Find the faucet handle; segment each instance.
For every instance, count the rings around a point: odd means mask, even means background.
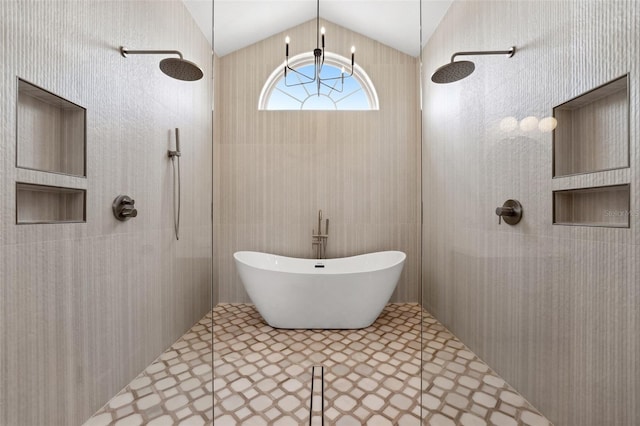
[[[115,217],[120,221],[125,221],[133,217],[136,217],[138,213],[134,206],[136,202],[128,196],[124,195],[119,195],[121,196],[116,197],[112,204],[112,210]]]
[[[126,207],[121,210],[120,215],[124,217],[137,217],[138,212],[137,209],[130,207]]]
[[[506,204],[501,207],[497,207],[496,210],[496,214],[498,215],[511,216],[515,214],[515,208],[512,206],[507,206]]]
[[[495,211],[499,218],[499,226],[501,223],[502,217],[505,216],[505,222],[510,225],[514,225],[518,223],[522,217],[522,205],[516,200],[509,199],[505,202],[502,207],[497,207]]]

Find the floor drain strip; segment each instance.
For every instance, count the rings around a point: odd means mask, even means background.
[[[310,415],[309,426],[324,426],[324,383],[324,366],[320,365],[321,366],[312,366],[310,405]]]

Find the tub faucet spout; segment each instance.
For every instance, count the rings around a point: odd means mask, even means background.
[[[320,259],[326,259],[326,248],[328,236],[328,231],[329,221],[327,218],[325,221],[325,229],[323,234],[322,229],[322,210],[319,210],[318,217],[318,229],[317,233],[312,228],[312,248],[315,253],[315,258]]]

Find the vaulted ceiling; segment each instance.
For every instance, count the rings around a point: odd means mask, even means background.
[[[422,0],[422,43],[418,43],[420,36],[420,0],[320,0],[320,17],[413,56],[418,56],[422,45],[427,41],[445,14],[453,0]],[[213,7],[212,0],[182,0],[210,42],[212,37],[212,6],[215,10],[214,18],[215,28],[215,53],[222,56],[315,18],[316,14],[316,0],[215,0]]]

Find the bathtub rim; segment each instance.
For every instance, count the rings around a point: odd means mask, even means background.
[[[337,258],[321,259],[292,257],[263,252],[247,250],[241,250],[234,252],[233,257],[235,261],[247,266],[258,270],[270,272],[291,274],[300,275],[345,275],[369,273],[385,270],[395,267],[405,262],[407,258],[407,254],[399,250],[387,250],[367,253],[351,256]],[[265,256],[273,256],[281,258],[292,259],[298,261],[305,261],[316,264],[316,263],[329,262],[333,260],[342,260],[368,256],[376,254],[389,253],[398,253],[402,255],[399,260],[375,269],[368,269],[348,271],[331,271],[320,268],[307,271],[302,271],[282,270],[269,268],[269,269],[251,264],[237,257],[243,253],[257,254]]]

